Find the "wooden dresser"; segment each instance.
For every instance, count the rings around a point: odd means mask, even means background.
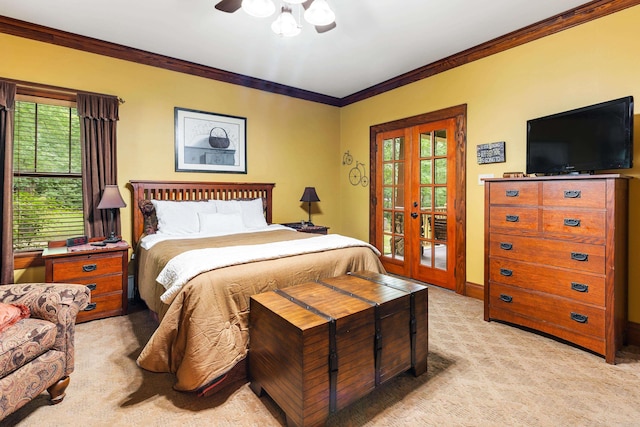
[[[43,256],[45,263],[45,282],[84,284],[91,289],[91,301],[85,310],[78,313],[76,323],[113,316],[127,314],[128,293],[127,289],[128,243],[122,241],[114,244],[109,244],[104,247],[95,247],[88,244],[69,248],[64,247],[44,249]]]
[[[501,179],[489,179],[485,181],[485,281],[484,320],[501,320],[553,335],[604,356],[607,363],[615,363],[616,350],[623,344],[627,318],[627,251],[628,179],[619,174]]]

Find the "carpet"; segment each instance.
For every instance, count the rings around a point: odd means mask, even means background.
[[[404,373],[328,419],[328,426],[640,426],[640,347],[625,347],[617,354],[617,365],[607,365],[602,357],[545,336],[497,322],[484,322],[482,302],[432,286],[429,290],[429,353],[427,373],[417,378]],[[85,423],[94,426],[242,426],[277,427],[285,425],[285,416],[268,396],[258,398],[250,389],[246,381],[235,381],[216,395],[200,398],[193,394],[173,391],[173,375],[143,371],[135,365],[135,359],[156,326],[147,310],[138,310],[128,315],[78,324],[76,331],[76,365],[65,400],[60,405],[50,406],[46,392],[1,422],[1,426],[77,426]]]

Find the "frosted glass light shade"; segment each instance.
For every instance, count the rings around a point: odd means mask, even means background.
[[[271,16],[275,11],[275,5],[272,0],[242,0],[241,6],[244,11],[248,14],[252,16],[261,18]]]
[[[328,4],[326,0],[314,0],[304,14],[304,17],[306,21],[315,26],[322,26],[332,24],[335,20],[335,13],[331,9]]]
[[[298,35],[301,31],[300,27],[291,13],[291,10],[283,6],[282,12],[276,19],[271,26],[272,31],[278,35],[285,37],[292,37]]]

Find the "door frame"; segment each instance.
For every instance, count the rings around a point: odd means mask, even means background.
[[[456,250],[454,275],[455,279],[455,293],[466,295],[466,128],[467,104],[456,106],[376,125],[370,126],[370,198],[369,239],[370,243],[377,248],[381,248],[383,242],[378,242],[376,229],[377,219],[377,168],[376,155],[377,151],[376,140],[377,133],[402,129],[440,120],[455,119],[455,133],[454,138],[457,154],[453,174],[454,184],[456,188],[456,197],[454,205],[455,229],[455,240]]]

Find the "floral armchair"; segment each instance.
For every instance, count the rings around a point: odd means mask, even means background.
[[[20,307],[21,315],[0,326],[0,420],[23,406],[46,389],[50,395],[52,403],[60,403],[65,396],[65,391],[69,383],[69,374],[74,370],[74,337],[76,314],[90,302],[90,291],[85,285],[41,283],[0,285],[0,304],[5,308]]]

